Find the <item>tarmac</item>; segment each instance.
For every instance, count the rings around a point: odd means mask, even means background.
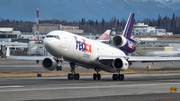
[[[0,78],[0,99],[3,101],[18,101],[33,100],[60,101],[58,100],[65,101],[70,101],[74,100],[79,101],[88,101],[92,100],[99,101],[107,101],[112,100],[117,101],[121,100],[132,101],[142,101],[175,100],[177,99],[180,100],[180,90],[177,89],[180,88],[180,75],[179,73],[175,73],[171,74],[167,73],[169,74],[126,74],[125,76],[125,80],[123,81],[113,81],[112,79],[112,75],[102,75],[102,79],[98,81],[98,80],[94,81],[91,76],[82,76],[81,75],[80,80],[67,80],[67,77],[39,77],[17,78]],[[177,91],[175,92],[171,92],[170,89],[172,87],[176,87]]]
[[[49,101],[70,101],[74,100],[81,101],[107,101],[111,100],[116,101],[122,100],[129,101],[169,101],[169,100],[173,101],[180,100],[180,73],[158,73],[148,74],[137,73],[133,74],[125,74],[125,81],[112,81],[112,74],[102,75],[101,80],[93,80],[92,75],[80,76],[80,80],[67,80],[67,76],[42,77],[20,77],[0,78],[0,101],[24,101],[28,100],[32,101],[36,100]],[[45,71],[40,62],[38,65],[35,61],[24,61],[0,60],[0,73],[9,73],[14,72],[18,73],[25,72],[23,73],[36,72],[40,72]],[[175,63],[175,66],[170,63],[158,63],[151,69],[170,69],[175,71],[179,69],[179,63]],[[147,65],[152,65],[148,64],[135,63],[129,68],[147,69]],[[81,67],[76,69],[77,72],[92,72],[95,70],[89,70]],[[64,71],[70,71],[69,65],[66,61],[62,65]],[[178,88],[174,93],[170,91],[171,87]]]

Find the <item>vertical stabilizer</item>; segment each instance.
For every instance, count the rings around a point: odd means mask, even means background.
[[[131,36],[132,29],[134,20],[134,16],[135,14],[134,13],[130,13],[129,17],[124,30],[123,32],[123,36],[127,39],[129,39]]]
[[[107,31],[103,33],[97,40],[104,40],[108,39],[109,35],[111,31],[112,30],[105,30]]]

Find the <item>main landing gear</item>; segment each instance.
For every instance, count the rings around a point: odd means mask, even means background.
[[[96,68],[94,69],[97,73],[98,74],[94,74],[93,76],[93,80],[97,80],[95,79],[100,80],[101,78],[101,74],[98,73],[98,72],[102,70]]]
[[[118,71],[118,74],[113,74],[112,79],[115,80],[123,81],[124,79],[124,74],[120,74],[120,71]]]
[[[71,72],[73,73],[68,74],[68,80],[79,80],[79,74],[77,73],[75,73],[75,68],[76,64],[75,63],[71,63],[70,61]]]

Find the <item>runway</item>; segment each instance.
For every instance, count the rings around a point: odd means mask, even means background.
[[[42,65],[42,64],[41,60],[37,65],[36,61],[19,60],[0,60],[0,73],[5,73],[14,72],[18,73],[16,72],[36,72],[49,71],[45,69],[44,69]],[[151,66],[151,69],[164,69],[169,70],[167,69],[174,70],[180,70],[180,62],[175,62],[175,64],[173,64],[170,62],[159,62],[155,64],[157,65],[153,66],[152,63],[145,63],[135,62],[128,68],[141,69],[147,69],[147,66]],[[64,62],[61,64],[63,68],[62,67],[62,71],[67,71],[67,72],[71,71],[70,67],[68,62]],[[92,69],[87,69],[80,66],[76,69],[77,72],[86,71],[94,71],[93,69],[91,70]]]
[[[168,99],[179,99],[180,101],[180,95],[179,97],[180,91],[178,90],[180,87],[180,74],[178,73],[172,73],[170,74],[125,74],[125,81],[113,81],[112,79],[112,75],[102,75],[102,79],[100,81],[96,81],[92,80],[92,76],[82,76],[81,75],[80,80],[76,81],[77,80],[71,81],[67,80],[67,77],[40,77],[18,78],[0,78],[0,98],[2,101],[6,101],[35,100],[43,100],[60,101],[58,100],[65,101],[70,101],[74,100],[81,101],[90,101],[94,100],[99,101],[106,101],[113,100],[117,101],[121,100],[132,101],[148,101]],[[170,92],[170,87],[177,87],[177,91],[175,92]]]

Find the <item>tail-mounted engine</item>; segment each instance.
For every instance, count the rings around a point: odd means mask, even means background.
[[[122,47],[127,43],[127,39],[123,36],[119,35],[120,36],[114,36],[111,41],[112,44],[117,47]]]
[[[136,49],[136,45],[134,40],[130,38],[128,39],[127,40],[124,36],[118,35],[120,36],[116,36],[112,38],[111,43],[116,47],[117,47],[127,53],[131,53],[135,51]]]
[[[42,62],[43,67],[48,70],[52,71],[56,69],[57,65],[57,63],[55,59],[51,58],[45,58]]]
[[[117,58],[113,60],[112,64],[113,68],[117,69],[118,70],[123,71],[128,69],[129,65],[128,61],[123,58]]]

